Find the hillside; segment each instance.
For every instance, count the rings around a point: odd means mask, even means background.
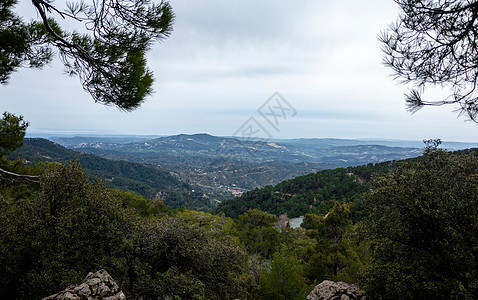
[[[357,220],[361,217],[362,210],[361,205],[361,195],[369,189],[367,184],[373,174],[387,172],[399,165],[401,161],[384,162],[353,167],[324,170],[282,182],[274,186],[267,186],[263,188],[258,188],[245,193],[240,197],[224,201],[215,208],[215,213],[223,213],[227,216],[235,218],[251,209],[255,208],[272,214],[279,215],[286,213],[290,217],[297,217],[307,213],[326,214],[334,205],[335,201],[352,203],[353,218]]]
[[[301,139],[260,141],[242,140],[234,138],[212,136],[208,134],[196,134],[190,135],[183,134],[127,143],[127,138],[115,142],[109,138],[102,139],[89,137],[51,138],[59,143],[76,150],[94,154],[109,159],[130,161],[145,164],[159,165],[187,183],[199,186],[210,193],[239,195],[243,192],[259,187],[278,184],[280,182],[321,170],[416,157],[423,151],[416,147],[402,147],[397,142],[386,145],[380,145],[381,141],[341,140],[343,139]]]
[[[23,140],[25,145],[10,155],[11,158],[22,158],[32,162],[48,161],[52,161],[64,163],[77,158],[92,181],[98,177],[102,179],[107,186],[134,191],[150,199],[160,199],[169,206],[174,207],[187,207],[199,210],[208,210],[213,207],[212,200],[216,197],[225,197],[220,195],[205,194],[203,190],[199,187],[190,185],[173,176],[168,172],[154,166],[119,160],[110,160],[91,154],[82,153],[71,150],[47,140],[35,138]]]
[[[396,160],[377,163],[371,163],[352,167],[323,170],[281,182],[274,186],[270,185],[263,188],[257,188],[247,192],[238,197],[224,201],[213,210],[217,213],[223,213],[227,216],[235,218],[251,209],[255,208],[272,214],[279,215],[286,213],[290,217],[297,217],[307,213],[326,214],[333,206],[336,201],[353,203],[351,210],[355,220],[360,219],[362,212],[361,195],[369,189],[368,184],[373,174],[380,174],[388,172],[396,168],[405,161],[414,161],[422,158],[420,157],[403,160]],[[470,154],[478,155],[478,147],[450,152],[449,155]]]

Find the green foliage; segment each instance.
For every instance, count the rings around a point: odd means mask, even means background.
[[[202,214],[196,216],[190,211],[170,216],[157,212],[156,207],[140,196],[106,188],[101,182],[90,184],[77,161],[67,165],[50,164],[40,180],[39,190],[17,183],[5,183],[0,193],[0,280],[0,299],[32,299],[52,294],[73,283],[79,282],[91,271],[104,268],[115,278],[129,299],[177,297],[185,299],[230,299],[247,294],[247,277],[243,276],[246,265],[246,257],[237,239],[228,234],[232,221],[226,218]]]
[[[164,203],[159,200],[155,200],[151,201],[143,196],[130,191],[115,190],[111,190],[117,198],[121,199],[122,203],[125,208],[129,207],[134,209],[140,216],[145,217],[153,215],[158,215],[162,212],[166,210]]]
[[[252,209],[243,215],[239,216],[237,225],[238,229],[238,235],[241,241],[245,246],[249,253],[258,254],[263,257],[269,258],[279,249],[280,243],[279,237],[280,233],[274,224],[278,220],[277,216],[255,209]]]
[[[233,231],[235,235],[239,237],[249,254],[249,271],[247,276],[243,276],[243,280],[248,288],[248,292],[252,299],[273,299],[283,294],[288,298],[292,293],[294,297],[300,297],[304,291],[305,281],[302,272],[302,264],[304,255],[308,246],[312,245],[312,240],[305,234],[305,230],[301,228],[293,229],[295,228],[286,227],[279,230],[276,216],[254,209],[252,209],[245,214],[240,216],[238,221],[237,228]],[[283,280],[288,286],[282,289],[278,286],[274,286],[277,280]],[[271,260],[273,266],[271,270]],[[299,286],[299,290],[295,289]]]
[[[274,226],[278,219],[277,216],[267,213],[256,209],[252,209],[248,211],[243,215],[239,216],[238,223],[241,228],[249,229],[253,228],[268,227]]]
[[[4,112],[2,118],[0,118],[0,155],[6,153],[6,152],[15,150],[23,145],[23,139],[25,135],[28,123],[23,120],[23,116],[16,116],[8,112]]]
[[[1,47],[0,56],[0,84],[5,84],[8,80],[13,72],[19,67],[26,66],[33,68],[40,68],[50,61],[52,55],[52,51],[48,44],[48,40],[47,33],[43,26],[38,22],[32,22],[26,25],[20,17],[13,12],[13,6],[17,4],[18,0],[0,0],[0,43]]]
[[[337,202],[329,213],[324,217],[306,215],[306,222],[303,226],[311,229],[306,233],[317,241],[316,243],[308,248],[304,258],[307,263],[305,266],[305,274],[312,282],[319,283],[324,280],[342,281],[351,282],[357,282],[362,265],[361,250],[359,246],[350,236],[352,229],[352,222],[350,218],[350,205],[346,204],[341,204]]]
[[[360,182],[358,177],[350,173],[353,168],[347,169],[339,168],[332,170],[325,170],[321,171],[282,182],[275,186],[267,186],[263,188],[250,191],[245,193],[240,197],[230,200],[221,202],[215,210],[217,212],[223,212],[228,216],[235,218],[249,210],[254,208],[278,215],[286,213],[291,217],[303,215],[309,212],[320,214],[324,214],[331,209],[336,201],[356,203],[355,207],[360,209],[360,195],[367,190],[366,186]]]
[[[323,222],[323,216],[320,216],[316,214],[306,214],[300,226],[301,227],[310,230],[318,228]]]
[[[262,269],[260,280],[260,289],[263,299],[268,299],[272,300],[281,299],[305,299],[305,296],[310,292],[309,288],[305,283],[305,279],[302,274],[302,265],[300,260],[293,256],[284,252],[277,252],[273,255],[269,270],[266,268]]]
[[[126,259],[129,263],[127,275],[124,279],[123,284],[132,295],[153,299],[167,297],[180,297],[184,299],[231,299],[242,293],[243,288],[239,277],[245,270],[245,255],[235,239],[227,235],[218,236],[212,231],[181,216],[165,216],[159,219],[155,218],[143,220],[139,228],[134,234],[131,246],[125,251]]]
[[[478,122],[478,99],[476,89],[478,74],[478,54],[476,50],[476,41],[478,34],[476,24],[478,5],[477,1],[467,1],[445,0],[436,1],[424,0],[395,0],[400,8],[400,13],[397,21],[391,25],[389,29],[381,34],[380,39],[383,44],[384,60],[385,64],[391,68],[398,79],[406,83],[411,83],[415,85],[406,96],[406,102],[410,111],[415,112],[424,106],[431,105],[457,104],[462,114],[466,114],[471,120]],[[450,94],[442,99],[431,100],[423,100],[422,93],[426,88],[438,86],[450,88]]]
[[[5,84],[13,72],[24,65],[36,68],[41,68],[52,59],[53,47],[57,50],[68,74],[78,76],[84,89],[89,92],[95,101],[107,105],[116,105],[119,109],[132,110],[138,107],[146,97],[152,93],[153,75],[146,65],[146,54],[154,40],[162,40],[170,35],[174,16],[171,6],[166,2],[154,3],[149,0],[138,0],[114,2],[108,1],[100,1],[90,4],[84,1],[67,3],[68,9],[63,10],[55,6],[52,1],[31,0],[41,20],[25,23],[13,10],[16,0],[0,0],[0,43],[2,47],[0,54],[0,83]],[[55,16],[89,24],[87,34],[81,34],[74,30],[70,32],[62,28],[55,20]]]
[[[308,234],[311,236],[319,240],[331,241],[335,243],[338,242],[351,227],[352,223],[350,219],[350,205],[346,204],[341,204],[336,202],[333,208],[323,217],[314,218],[313,222],[307,221],[310,223],[304,226],[310,226],[313,230]],[[312,219],[308,215],[309,220]]]
[[[236,229],[236,225],[233,220],[227,217],[218,215],[214,215],[209,213],[204,212],[200,212],[192,210],[182,210],[176,214],[184,220],[184,222],[196,224],[206,229],[214,234],[218,237],[235,233]]]
[[[100,185],[89,185],[78,164],[72,164],[66,167],[53,165],[41,178],[41,192],[28,195],[17,195],[13,198],[7,197],[3,199],[0,219],[1,227],[4,231],[1,237],[1,277],[0,292],[1,298],[15,298],[30,299],[45,295],[82,279],[88,272],[106,264],[110,257],[114,257],[120,243],[124,237],[122,230],[127,213],[121,209],[121,203],[116,201],[107,190]]]
[[[366,197],[365,205],[370,216],[363,228],[367,239],[372,240],[371,264],[368,268],[365,288],[372,297],[381,297],[393,299],[417,298],[441,298],[445,299],[478,297],[478,267],[478,202],[478,158],[472,155],[460,154],[451,154],[429,147],[425,152],[423,158],[415,163],[407,163],[391,173],[374,179],[371,193]]]
[[[281,230],[279,238],[281,243],[279,251],[284,251],[300,259],[304,260],[304,258],[308,248],[314,244],[315,240],[308,235],[306,230],[302,228],[296,228],[286,227]]]

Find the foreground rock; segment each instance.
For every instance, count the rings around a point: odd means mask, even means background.
[[[113,279],[106,271],[103,269],[94,273],[89,273],[83,282],[78,285],[73,285],[58,293],[42,299],[43,300],[91,300],[95,299],[116,300],[123,300],[127,298],[125,296]]]
[[[307,297],[308,300],[365,300],[366,298],[363,293],[356,285],[350,284],[343,282],[335,282],[326,280],[316,286],[313,290]]]

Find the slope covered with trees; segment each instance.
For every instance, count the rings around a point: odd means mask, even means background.
[[[31,299],[46,296],[80,280],[89,272],[104,268],[116,279],[129,299],[177,298],[182,299],[304,299],[313,286],[326,279],[359,284],[372,299],[472,299],[478,296],[477,282],[478,180],[478,157],[475,150],[453,153],[437,149],[438,141],[428,141],[428,146],[423,156],[417,159],[318,172],[263,189],[269,192],[261,194],[271,209],[282,209],[283,197],[270,197],[280,193],[289,197],[289,203],[297,195],[307,195],[310,189],[317,202],[306,212],[302,228],[290,228],[276,215],[254,208],[238,214],[236,221],[225,216],[187,210],[167,209],[161,201],[152,201],[133,193],[105,187],[101,181],[90,183],[77,160],[66,164],[56,162],[35,164],[9,160],[4,153],[0,158],[0,297],[4,299]],[[4,117],[6,127],[21,123],[20,118]],[[44,159],[55,153],[51,143],[45,148]]]
[[[371,177],[372,173],[380,173],[387,172],[401,163],[401,161],[391,161],[354,167],[325,170],[299,177],[279,183],[275,186],[267,186],[263,188],[257,188],[233,199],[221,202],[215,210],[218,213],[224,213],[228,216],[236,218],[250,209],[259,209],[273,214],[280,215],[286,213],[290,217],[295,217],[310,213],[321,214],[325,215],[334,205],[337,201],[342,203],[346,202],[352,204],[352,211],[355,218],[359,218],[362,212],[361,200],[362,194],[369,189],[368,183]]]
[[[159,202],[149,202],[145,198],[135,197],[132,203],[130,194],[106,188],[102,183],[90,184],[78,163],[73,162],[67,165],[52,164],[42,169],[38,185],[33,186],[1,180],[0,199],[0,294],[1,299],[38,299],[53,293],[81,279],[92,270],[106,268],[120,284],[129,299],[180,297],[184,299],[226,299],[241,293],[240,275],[245,271],[245,254],[236,241],[227,231],[230,221],[210,216],[208,226],[215,226],[213,230],[196,222],[195,217],[207,216],[194,212],[169,215],[162,213],[164,206]],[[31,172],[28,168],[15,168],[20,173]]]
[[[97,177],[104,181],[106,186],[118,188],[125,190],[130,190],[140,194],[150,199],[161,199],[169,206],[177,208],[183,207],[187,207],[198,210],[210,210],[213,206],[212,201],[202,193],[200,187],[193,187],[186,183],[174,177],[168,172],[153,166],[130,162],[122,161],[114,161],[106,159],[90,154],[85,154],[70,150],[44,139],[24,139],[24,145],[15,152],[10,154],[10,158],[22,158],[32,162],[46,161],[67,163],[69,161],[77,159],[80,163],[93,182]]]

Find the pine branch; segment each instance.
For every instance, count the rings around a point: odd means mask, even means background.
[[[39,183],[39,180],[38,180],[40,176],[32,175],[19,174],[4,170],[0,168],[0,173],[3,173],[10,176],[13,176],[12,180],[15,181],[25,181],[31,183]],[[4,177],[0,175],[2,179]]]

